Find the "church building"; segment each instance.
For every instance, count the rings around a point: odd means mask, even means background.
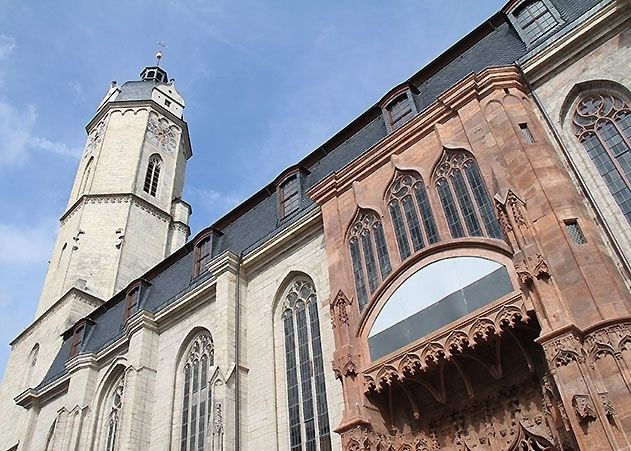
[[[220,219],[192,237],[188,225],[192,207],[182,198],[186,165],[193,152],[184,115],[185,98],[161,66],[144,68],[138,80],[111,85],[86,128],[87,140],[61,222],[34,321],[14,339],[0,390],[0,451],[277,451],[580,451],[631,450],[631,0],[510,0],[503,8],[406,81],[402,81],[347,126]]]

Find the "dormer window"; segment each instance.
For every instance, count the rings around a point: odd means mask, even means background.
[[[78,353],[81,347],[83,340],[86,326],[85,321],[81,323],[77,324],[73,332],[70,350],[69,358],[75,357]]]
[[[129,290],[126,295],[125,303],[124,320],[126,321],[137,311],[140,298],[140,291],[141,285],[136,285]]]
[[[512,13],[514,20],[514,24],[522,38],[528,45],[532,44],[545,35],[557,25],[561,20],[553,6],[546,0],[531,0],[523,3],[515,8]]]
[[[299,175],[295,174],[286,179],[279,187],[279,197],[280,219],[284,218],[288,216],[299,209],[300,205],[300,186],[298,176]]]
[[[417,88],[408,81],[394,88],[387,94],[382,99],[379,103],[386,126],[388,132],[391,132],[399,128],[409,121],[417,112],[412,93],[418,93]]]
[[[212,237],[213,236],[209,235],[197,241],[199,242],[195,246],[194,267],[193,276],[195,277],[206,271],[207,265],[211,258],[212,244]]]

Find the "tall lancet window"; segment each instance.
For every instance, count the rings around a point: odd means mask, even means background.
[[[119,433],[120,418],[123,401],[124,385],[124,378],[121,377],[110,397],[109,401],[110,405],[107,420],[106,445],[106,451],[114,451],[116,448],[117,440]]]
[[[90,157],[85,167],[79,190],[79,195],[80,195],[84,194],[88,186],[90,180],[92,169],[92,168],[94,161],[94,157]]]
[[[404,260],[427,245],[433,244],[439,241],[439,236],[426,189],[419,174],[411,172],[397,173],[388,191],[387,198],[400,256]]]
[[[469,153],[462,151],[458,152],[446,152],[435,170],[436,187],[452,238],[458,238],[468,236],[487,236],[493,238],[502,239],[502,233],[487,189],[477,164]]]
[[[146,192],[155,197],[157,194],[160,172],[161,168],[162,160],[159,155],[155,154],[149,158],[143,189]]]
[[[391,266],[383,227],[379,215],[372,211],[362,211],[350,229],[349,247],[360,311],[368,304],[369,295],[375,292],[380,282],[390,274]]]
[[[331,438],[327,406],[324,365],[321,342],[316,292],[312,283],[303,279],[298,279],[291,284],[284,296],[285,306],[282,316],[284,326],[290,447],[291,451],[331,451]]]
[[[616,95],[605,93],[585,96],[581,98],[576,108],[573,118],[574,133],[582,144],[627,221],[631,224],[631,111],[629,104]]]
[[[183,395],[181,418],[180,451],[203,451],[206,447],[207,423],[212,404],[211,391],[209,385],[210,368],[214,365],[214,349],[211,336],[207,333],[201,333],[193,342],[187,356],[183,371],[184,372]]]

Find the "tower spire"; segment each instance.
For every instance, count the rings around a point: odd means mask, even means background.
[[[156,55],[156,61],[157,59],[156,67],[159,67],[160,61],[162,59],[163,55],[163,50],[167,48],[169,48],[168,47],[164,41],[159,41],[158,43],[157,41],[158,49]]]

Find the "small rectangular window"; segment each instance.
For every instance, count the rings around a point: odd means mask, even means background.
[[[86,325],[82,324],[76,328],[73,333],[71,344],[70,353],[70,358],[72,358],[78,354],[83,338]]]
[[[170,101],[165,99],[164,104],[166,105],[164,106],[170,107],[171,103]]]
[[[281,219],[298,210],[300,206],[300,193],[298,176],[294,175],[281,184],[279,191],[280,209],[280,215]]]
[[[524,141],[532,145],[535,141],[533,136],[529,128],[527,123],[520,123],[519,125]]]
[[[137,309],[138,303],[140,295],[140,288],[141,287],[137,286],[128,292],[126,296],[125,311],[125,322]]]
[[[586,244],[587,241],[576,219],[571,219],[569,220],[565,220],[565,225],[568,233],[574,243],[579,245]]]

